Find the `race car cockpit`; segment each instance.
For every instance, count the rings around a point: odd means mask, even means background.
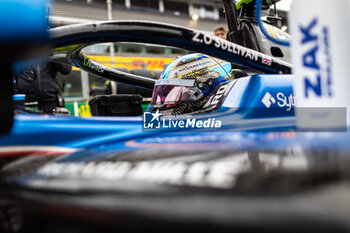
[[[172,46],[178,47],[200,53],[206,50],[206,54],[212,57],[218,57],[231,63],[231,69],[226,73],[235,78],[244,77],[253,74],[262,73],[291,74],[291,66],[288,62],[290,57],[288,49],[282,48],[272,42],[269,42],[260,31],[255,20],[252,16],[254,13],[254,2],[250,1],[240,2],[235,9],[231,1],[224,1],[225,10],[229,27],[229,40],[222,39],[198,31],[165,24],[146,22],[124,21],[107,22],[79,25],[73,25],[50,29],[53,36],[54,49],[50,59],[57,62],[62,62],[71,64],[100,77],[114,81],[144,88],[153,89],[155,84],[156,80],[149,78],[124,72],[120,70],[109,68],[92,60],[83,53],[82,49],[88,46],[96,43],[125,41],[128,42],[139,42]],[[264,24],[270,30],[273,35],[277,35],[282,38],[289,39],[288,35],[272,25]],[[264,6],[267,10],[273,2],[265,1]],[[95,32],[91,37],[91,31]]]

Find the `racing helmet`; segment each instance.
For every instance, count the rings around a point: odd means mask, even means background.
[[[211,111],[215,109],[210,103],[215,95],[221,87],[233,79],[231,72],[231,63],[199,53],[179,57],[169,64],[162,73],[159,80],[156,81],[151,102],[150,110],[151,112],[159,110],[163,115],[176,115]],[[218,101],[216,96],[216,105]]]

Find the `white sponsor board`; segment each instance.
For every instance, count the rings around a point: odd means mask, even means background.
[[[349,61],[348,57],[350,53],[349,38],[350,33],[349,29],[350,17],[350,1],[346,0],[328,1],[330,0],[295,0],[292,5],[290,15],[290,23],[292,38],[292,51],[293,63],[295,66],[294,72],[296,77],[294,88],[294,94],[298,100],[297,109],[297,124],[299,128],[311,129],[314,128],[331,128],[344,127],[344,125],[338,125],[345,122],[338,119],[346,116],[339,116],[338,111],[333,111],[332,107],[347,108],[347,125],[349,125],[350,90],[348,90],[350,86],[349,69]],[[316,109],[313,111],[308,111],[312,108]],[[306,107],[308,110],[304,111]]]

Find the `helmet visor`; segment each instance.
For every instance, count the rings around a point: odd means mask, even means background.
[[[151,103],[151,105],[155,106],[160,105],[177,104],[181,102],[186,100],[189,96],[189,91],[193,87],[194,83],[194,80],[171,79],[167,79],[169,80],[160,80],[156,84],[154,89],[152,98]]]

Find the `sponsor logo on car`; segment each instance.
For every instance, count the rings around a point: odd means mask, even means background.
[[[101,68],[99,64],[95,63],[96,64],[92,63],[91,59],[86,56],[84,56],[83,64],[85,68],[86,67],[87,67],[97,72],[102,74],[104,73],[104,69],[102,67]]]
[[[274,105],[276,105],[281,108],[286,108],[286,111],[288,111],[292,110],[293,107],[295,107],[296,101],[296,97],[291,94],[288,96],[287,96],[282,92],[278,92],[275,97],[270,94],[272,93],[266,92],[261,101],[266,107],[267,108],[269,108],[273,106]]]
[[[266,92],[266,93],[262,99],[261,102],[268,108],[270,108],[272,104],[275,104],[276,102],[275,98],[273,98],[271,94],[268,92]]]
[[[271,36],[274,38],[276,38],[282,40],[289,40],[290,38],[290,36],[286,33],[273,26],[266,24],[264,26],[266,30],[270,35]]]

